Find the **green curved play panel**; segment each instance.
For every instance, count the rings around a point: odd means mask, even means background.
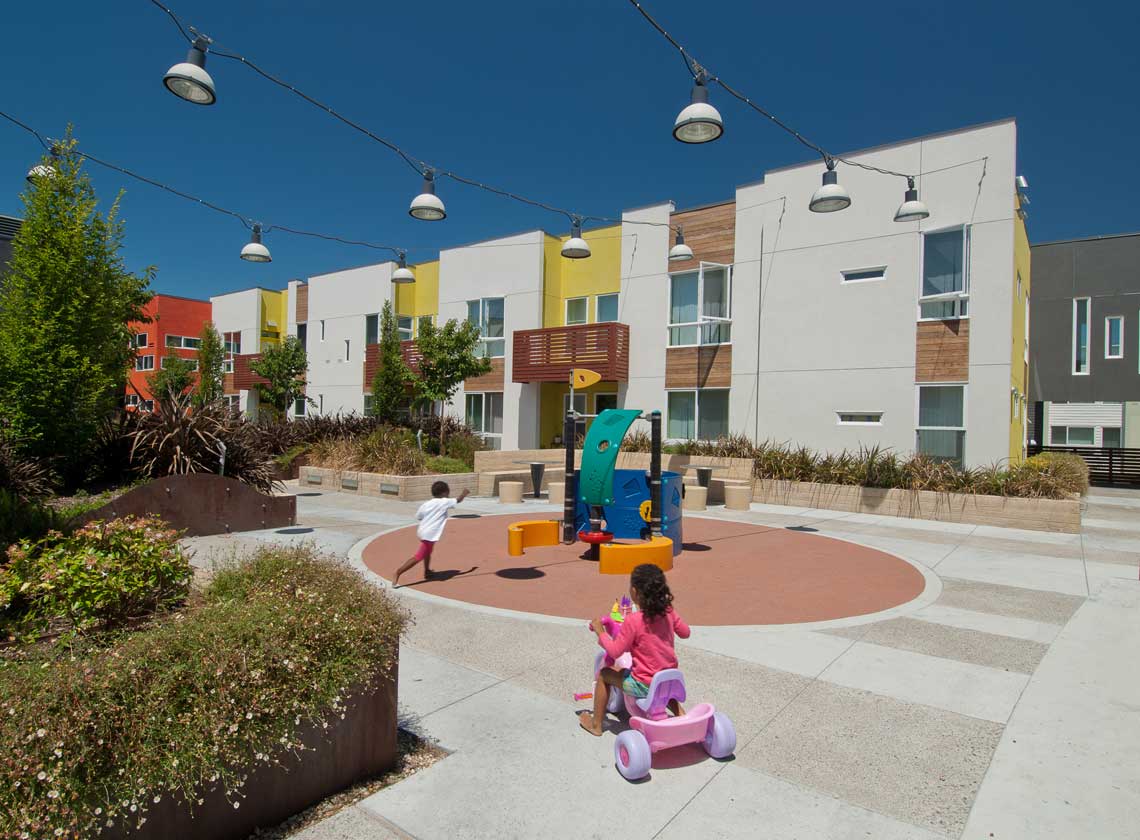
[[[580,500],[590,505],[610,505],[614,502],[613,483],[615,467],[621,443],[629,427],[642,413],[638,409],[608,409],[601,412],[590,426],[584,443],[578,487]]]

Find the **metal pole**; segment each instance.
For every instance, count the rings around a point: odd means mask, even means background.
[[[650,528],[651,536],[662,536],[662,487],[661,454],[662,446],[661,423],[661,414],[660,410],[655,410],[650,414],[651,434],[650,493],[651,506],[650,517]]]
[[[219,475],[225,475],[226,446],[223,441],[219,441]]]
[[[576,532],[577,482],[575,472],[575,428],[576,424],[573,409],[573,405],[571,401],[571,410],[567,411],[564,421],[565,471],[563,529],[563,542],[571,545],[576,539]]]

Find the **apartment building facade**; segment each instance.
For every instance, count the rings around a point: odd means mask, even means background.
[[[1031,338],[1030,395],[1032,402],[1030,441],[1045,446],[1140,447],[1140,234],[1126,234],[1038,244],[1032,248],[1035,290],[1030,309]]]
[[[251,371],[250,362],[257,358],[265,347],[280,344],[288,334],[288,290],[253,288],[210,297],[211,316],[215,327],[223,339],[225,354],[225,370],[223,380],[224,399],[229,406],[255,417],[258,410],[258,384],[263,381]]]
[[[134,337],[135,357],[133,368],[129,371],[125,399],[125,405],[142,410],[153,410],[157,396],[150,391],[150,379],[156,370],[164,366],[167,357],[174,356],[190,361],[197,368],[197,352],[203,327],[211,320],[211,303],[206,301],[164,294],[155,294],[142,310],[150,321],[130,322],[129,327]]]
[[[1030,251],[1016,187],[1016,125],[1006,120],[844,155],[853,163],[913,173],[931,215],[921,222],[894,222],[906,181],[845,164],[839,170],[854,203],[843,212],[822,214],[807,209],[823,167],[817,162],[774,170],[720,204],[679,211],[669,202],[623,212],[622,223],[585,232],[592,256],[577,261],[560,257],[564,236],[537,230],[443,250],[437,260],[416,265],[414,285],[392,285],[392,262],[294,280],[280,298],[286,331],[302,339],[309,355],[308,402],[295,405],[294,413],[368,412],[382,305],[392,300],[409,362],[415,363],[414,340],[424,320],[467,319],[481,327],[480,349],[492,360],[490,374],[465,382],[446,409],[483,434],[489,445],[507,449],[547,446],[560,442],[571,368],[584,366],[602,373],[602,382],[575,394],[573,408],[588,415],[613,406],[663,411],[668,439],[709,439],[733,432],[831,451],[869,446],[924,452],[974,465],[1021,458],[1026,437]],[[239,329],[260,290],[212,299],[218,330]],[[680,264],[668,260],[676,226],[682,226],[695,259]],[[234,374],[243,410],[251,408],[250,381]],[[241,356],[260,349],[242,334]]]

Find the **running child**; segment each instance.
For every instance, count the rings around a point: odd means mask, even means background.
[[[434,575],[430,567],[430,560],[435,543],[441,539],[446,523],[449,511],[463,501],[469,494],[469,489],[462,489],[456,499],[448,498],[450,490],[448,484],[442,481],[436,481],[430,486],[433,498],[423,503],[418,510],[416,516],[420,523],[417,529],[420,545],[414,556],[403,564],[397,571],[392,586],[398,586],[400,576],[419,562],[424,562],[424,579],[432,579]]]
[[[599,672],[594,690],[594,711],[578,713],[581,727],[597,737],[602,735],[609,685],[637,698],[646,698],[654,675],[660,671],[677,667],[678,662],[674,647],[674,635],[683,639],[690,637],[690,628],[671,607],[673,599],[662,570],[650,563],[636,566],[631,575],[629,596],[639,609],[626,617],[616,639],[610,637],[598,618],[589,624],[608,656],[615,660],[628,651],[632,659],[632,669],[620,671],[605,666]],[[670,709],[675,716],[684,713],[677,701],[670,701]]]

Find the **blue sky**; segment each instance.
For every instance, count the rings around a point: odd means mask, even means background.
[[[624,209],[673,198],[679,208],[730,198],[736,185],[759,179],[766,169],[808,160],[810,152],[714,87],[713,96],[727,123],[722,141],[690,148],[671,139],[672,118],[687,101],[690,85],[678,55],[622,0],[379,3],[362,0],[168,0],[188,22],[424,159],[481,180],[586,214],[616,216]],[[648,0],[647,8],[711,69],[829,149],[841,152],[1010,116],[1019,121],[1019,168],[1031,182],[1031,241],[1140,230],[1134,202],[1139,180],[1133,151],[1140,128],[1135,98],[1140,62],[1134,39],[1140,15],[1134,4],[1004,3],[790,3]],[[55,137],[70,123],[89,152],[263,221],[407,247],[411,260],[432,258],[439,248],[528,229],[566,230],[565,219],[448,181],[439,184],[450,216],[440,223],[417,222],[406,214],[420,179],[393,154],[236,63],[213,56],[206,64],[218,88],[219,104],[203,108],[179,101],[162,88],[162,72],[185,55],[186,44],[165,15],[145,0],[5,4],[2,109]],[[237,221],[91,165],[96,187],[106,203],[123,187],[129,267],[157,266],[157,291],[201,297],[255,285],[280,288],[288,279],[382,260],[378,252],[276,234],[267,237],[275,262],[257,266],[236,258],[249,234]],[[31,136],[0,121],[0,213],[20,215],[24,173],[40,151]]]

